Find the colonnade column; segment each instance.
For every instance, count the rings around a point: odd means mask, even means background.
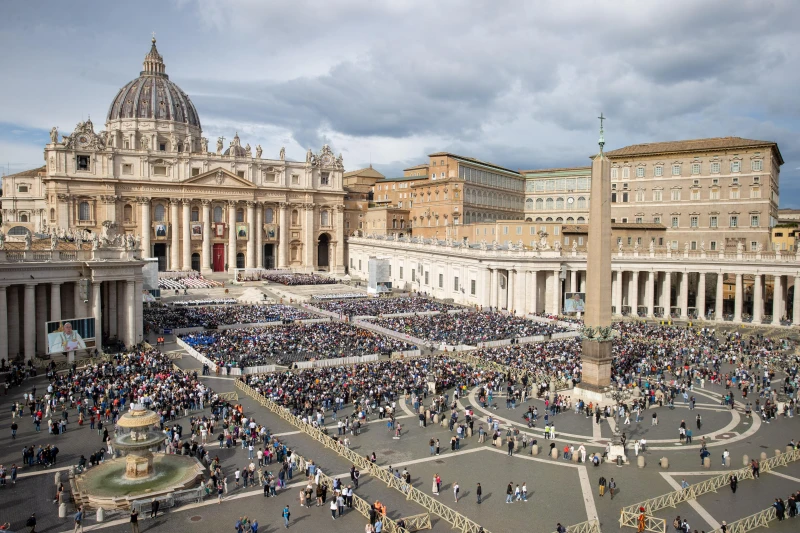
[[[738,273],[735,276],[734,310],[734,316],[733,321],[739,323],[742,319],[743,290],[742,274]]]
[[[560,314],[561,307],[560,303],[561,299],[561,290],[560,269],[555,269],[557,270],[553,270],[553,299],[551,313],[555,315]]]
[[[179,231],[179,200],[173,198],[170,202],[170,232],[171,236],[170,255],[170,261],[169,270],[180,270],[180,254]]]
[[[248,231],[246,247],[246,256],[245,268],[254,268],[255,264],[255,237],[254,233],[255,227],[255,202],[251,201],[246,202],[247,208],[247,215]]]
[[[24,358],[26,362],[33,359],[35,355],[36,332],[37,330],[35,320],[35,292],[36,284],[25,284],[24,299]]]
[[[631,309],[631,313],[633,317],[638,317],[638,307],[639,285],[639,271],[634,270],[631,274],[631,280],[629,290],[629,301]]]
[[[86,316],[85,305],[80,293],[81,280],[74,282],[73,305],[73,317],[77,318]]]
[[[671,285],[672,281],[671,276],[671,272],[665,272],[663,286],[664,290],[662,296],[663,296],[664,316],[667,317],[671,317]]]
[[[538,271],[531,271],[530,274],[530,283],[527,289],[530,299],[529,311],[532,313],[536,313],[538,310]]]
[[[706,275],[704,272],[700,272],[698,280],[697,292],[696,297],[696,304],[697,314],[699,319],[705,319],[705,303],[706,281]]]
[[[646,303],[647,309],[646,313],[648,318],[653,318],[654,316],[655,283],[655,271],[649,271],[648,276],[645,294]]]
[[[507,303],[506,301],[507,310],[511,313],[515,308],[515,293],[514,295],[515,287],[515,273],[512,269],[507,270],[508,274],[507,285]]]
[[[23,324],[21,322],[20,317],[19,286],[13,285],[8,287],[7,291],[7,303],[8,313],[7,328],[2,328],[7,331],[9,358],[16,358],[21,350],[21,342],[24,342]]]
[[[143,302],[142,298],[143,290],[143,281],[135,281],[134,288],[134,294],[135,322],[136,326],[134,335],[135,343],[141,342],[143,339]]]
[[[228,263],[227,267],[228,272],[232,272],[236,267],[236,208],[237,202],[229,199],[228,204]]]
[[[255,228],[251,228],[251,232],[254,232],[255,236],[255,268],[263,268],[263,258],[264,254],[263,237],[264,232],[263,227],[263,215],[264,207],[262,202],[256,202],[255,221]]]
[[[752,313],[753,317],[752,324],[761,324],[763,317],[763,288],[762,290],[763,280],[761,274],[754,274],[753,299],[753,311]]]
[[[622,315],[623,295],[623,290],[624,272],[621,270],[616,271],[616,276],[617,282],[615,288],[614,296],[616,300],[616,312],[618,315]]]
[[[101,287],[101,281],[92,281],[92,305],[93,315],[95,319],[95,334],[97,346],[102,346],[103,335],[102,334],[102,310]]]
[[[206,273],[211,272],[211,225],[210,200],[206,199],[201,199],[202,206],[203,228],[201,256],[201,272]]]
[[[289,237],[288,228],[289,224],[288,215],[288,205],[285,203],[278,203],[279,225],[278,261],[278,268],[283,269],[287,268],[289,263]]]
[[[527,276],[527,272],[523,270],[516,271],[515,278],[516,278],[515,283],[516,287],[515,292],[515,308],[518,314],[524,316],[527,312],[527,300],[526,296]]]
[[[124,342],[129,347],[136,344],[136,314],[135,291],[135,287],[134,280],[126,280],[126,295],[125,299],[126,323],[126,334]]]
[[[582,273],[580,277],[580,291],[578,292],[586,292],[586,271],[582,271]]]
[[[0,352],[0,358],[8,362],[9,360],[9,337],[7,296],[6,285],[0,285],[0,326]]]
[[[772,325],[780,325],[783,312],[783,308],[782,303],[783,297],[782,276],[778,275],[774,275],[773,298],[773,302]]]
[[[152,253],[151,248],[151,230],[152,232],[150,216],[150,198],[140,198],[139,200],[141,207],[141,225],[142,230],[141,253],[143,258],[150,258]]]
[[[795,276],[794,283],[793,308],[793,316],[792,323],[796,326],[800,326],[800,276]]]
[[[35,294],[35,326],[37,342],[37,346],[36,353],[44,355],[48,352],[47,334],[43,324],[47,321],[47,286],[43,283],[36,285]]]
[[[121,340],[124,340],[123,329],[123,324],[120,319],[123,315],[124,306],[124,298],[118,298],[117,285],[117,281],[109,281],[104,283],[106,284],[106,310],[105,317],[108,327],[109,337],[116,337]]]
[[[617,285],[619,284],[619,280],[618,271],[612,270],[611,288],[612,294],[611,296],[612,314],[620,314],[621,311],[617,302]]]
[[[51,282],[50,315],[50,321],[57,321],[61,319],[62,312],[61,307],[61,282]],[[5,320],[0,320],[0,324],[6,324]]]
[[[186,271],[192,269],[191,257],[192,253],[191,231],[190,227],[191,213],[191,201],[188,199],[183,199],[182,202],[183,207],[182,212],[182,226],[181,230],[182,236],[182,248],[183,254],[182,269]]]
[[[570,292],[579,292],[577,286],[577,271],[575,270],[571,270],[570,273],[570,284],[569,288]]]
[[[688,319],[688,303],[689,281],[689,273],[685,271],[681,273],[680,296],[680,319]]]
[[[724,274],[720,272],[721,273],[717,273],[716,297],[715,308],[715,320],[720,322],[724,321],[724,315],[723,317],[724,307],[724,295],[723,291],[724,283]]]

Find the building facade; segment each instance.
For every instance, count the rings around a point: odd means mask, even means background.
[[[230,271],[235,268],[283,268],[343,272],[345,252],[343,213],[344,209],[343,162],[340,154],[337,158],[326,145],[317,154],[309,150],[304,161],[287,161],[283,147],[275,157],[264,156],[261,146],[242,145],[237,133],[225,149],[223,136],[216,140],[216,151],[210,151],[197,112],[189,97],[168,76],[154,39],[140,75],[120,89],[110,105],[104,131],[96,133],[91,120],[79,123],[73,132],[59,140],[55,127],[51,133],[51,141],[45,148],[45,166],[26,192],[12,189],[3,200],[4,228],[8,234],[46,228],[70,228],[100,232],[103,226],[115,228],[118,232],[141,236],[142,256],[158,258],[160,270]]]
[[[584,224],[588,221],[591,180],[591,167],[586,167],[564,168],[520,171],[525,177],[525,219],[534,222],[546,222],[564,224]]]

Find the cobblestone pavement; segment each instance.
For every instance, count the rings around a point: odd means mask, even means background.
[[[451,432],[441,426],[420,427],[407,405],[399,411],[405,434],[397,441],[382,422],[371,422],[359,437],[351,437],[353,449],[364,456],[375,452],[380,466],[409,470],[414,486],[430,495],[432,475],[439,473],[444,485],[438,499],[495,533],[510,530],[554,531],[556,522],[570,525],[597,515],[605,531],[618,530],[619,508],[671,491],[684,478],[691,484],[742,465],[742,454],[757,458],[762,451],[771,456],[791,439],[800,439],[800,417],[781,419],[768,424],[746,419],[742,412],[720,408],[718,399],[725,387],[709,386],[697,392],[699,409],[694,413],[679,403],[674,410],[658,408],[659,426],[650,426],[650,411],[644,412],[642,423],[622,427],[630,439],[646,436],[650,444],[644,469],[637,468],[633,451],[629,446],[630,465],[619,467],[609,464],[593,467],[528,454],[527,448],[510,458],[503,449],[477,443],[477,437],[463,439],[460,451],[449,450]],[[155,519],[143,518],[141,531],[165,532],[184,531],[196,526],[211,530],[232,529],[237,518],[246,515],[259,521],[261,531],[273,532],[283,528],[280,512],[286,503],[292,508],[292,529],[362,532],[366,519],[352,510],[334,522],[327,507],[300,509],[297,494],[303,477],[295,475],[289,490],[281,491],[276,499],[264,499],[260,489],[231,491],[220,505],[215,500],[177,508]],[[786,499],[790,492],[800,489],[800,462],[753,480],[742,480],[735,495],[727,488],[655,514],[670,523],[676,514],[687,518],[693,529],[710,531],[717,523],[739,519],[768,507],[776,496]],[[0,398],[0,464],[20,463],[23,445],[55,442],[60,450],[57,469],[74,464],[81,453],[87,456],[102,445],[99,434],[72,422],[66,434],[57,437],[34,431],[29,417],[23,417],[17,439],[10,439],[10,405],[35,383],[40,390],[46,381],[40,377]],[[13,529],[21,530],[30,512],[36,512],[40,532],[72,531],[72,509],[60,520],[54,500],[54,469],[24,468],[16,485],[0,488],[0,522],[10,522]],[[239,396],[245,411],[264,423],[290,447],[320,465],[328,475],[347,477],[350,464],[246,396]],[[555,416],[557,430],[556,447],[585,444],[588,452],[600,451],[611,434],[612,421],[602,421],[598,432],[593,420],[570,412]],[[378,499],[387,504],[392,518],[425,512],[423,508],[377,480],[363,475],[357,494],[370,501]],[[537,405],[543,414],[542,403],[535,399],[511,411],[500,396],[497,410],[476,410],[477,419],[485,423],[488,415],[521,425],[517,428],[537,438],[541,447],[548,446],[540,430],[524,427],[521,416],[528,405]],[[693,427],[697,411],[703,416],[704,428],[694,434],[695,444],[679,445],[676,430],[682,418]],[[246,451],[221,449],[211,445],[212,454],[219,454],[227,473],[247,462]],[[99,525],[91,515],[86,530],[97,528],[111,532],[131,530],[126,516],[113,515]],[[508,483],[528,484],[529,502],[505,503],[505,489]],[[712,463],[710,472],[701,468],[698,452],[701,434],[711,439]],[[597,496],[597,481],[600,476],[615,479],[619,490],[614,499]],[[217,392],[235,391],[233,379],[213,376],[202,378]],[[432,514],[433,531],[452,531],[449,524]],[[430,456],[428,439],[441,439],[441,456]],[[796,523],[772,524],[770,531],[797,531]],[[733,465],[722,467],[719,459],[724,448],[730,451]],[[483,503],[477,505],[474,488],[479,481],[483,488]],[[187,357],[177,362],[185,368],[198,367],[196,361]],[[452,483],[461,485],[460,502],[453,501]],[[657,464],[661,456],[669,458],[670,468],[663,471]],[[461,398],[461,406],[477,406],[473,396]]]

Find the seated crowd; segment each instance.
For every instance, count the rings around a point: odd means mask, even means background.
[[[565,331],[564,328],[551,323],[538,323],[519,317],[498,313],[479,312],[475,313],[443,314],[432,316],[391,317],[369,320],[374,324],[415,337],[436,343],[474,345],[480,342],[550,334]]]
[[[190,307],[167,305],[151,305],[144,308],[144,322],[156,328],[167,328],[212,327],[218,325],[266,323],[311,319],[319,316],[288,305],[266,305],[255,304],[251,305]]]
[[[281,364],[312,359],[326,359],[374,354],[382,354],[387,355],[394,351],[413,350],[415,346],[358,327],[338,322],[325,322],[320,323],[227,330],[216,332],[206,332],[181,336],[182,340],[193,347],[202,355],[218,364],[240,368],[277,363]]]
[[[289,286],[304,285],[316,285],[335,284],[339,282],[336,279],[328,277],[311,274],[287,273],[284,274],[272,273],[270,274],[265,274],[262,278],[271,282],[278,283]]]
[[[235,305],[239,303],[236,298],[211,298],[207,299],[203,299],[183,300],[171,302],[169,303],[176,307],[190,307],[194,306],[217,305]]]
[[[337,313],[344,316],[375,316],[400,313],[412,313],[434,311],[445,312],[456,309],[466,309],[463,307],[422,297],[399,297],[397,298],[374,298],[354,300],[341,300],[321,302],[314,306],[320,309]]]

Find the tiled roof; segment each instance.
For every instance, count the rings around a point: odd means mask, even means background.
[[[13,174],[5,176],[3,179],[10,178],[32,177],[36,177],[40,172],[46,172],[46,166],[42,166],[36,168],[23,171]]]
[[[775,149],[782,165],[783,161],[776,142],[769,141],[746,139],[738,137],[719,137],[713,138],[649,143],[632,145],[606,152],[605,155],[610,158],[659,154],[693,152],[762,147]]]
[[[352,171],[346,172],[343,175],[343,177],[358,176],[363,176],[380,178],[384,178],[383,174],[371,167],[364,168]]]
[[[429,164],[422,164],[414,166],[404,169],[404,171],[416,170],[425,168],[429,167]]]
[[[469,162],[477,164],[495,168],[499,170],[516,174],[520,174],[518,171],[509,169],[492,163],[483,161],[478,159],[459,155],[453,153],[445,152],[438,152],[430,154],[429,153],[429,157],[447,156],[462,160],[469,163]]]

